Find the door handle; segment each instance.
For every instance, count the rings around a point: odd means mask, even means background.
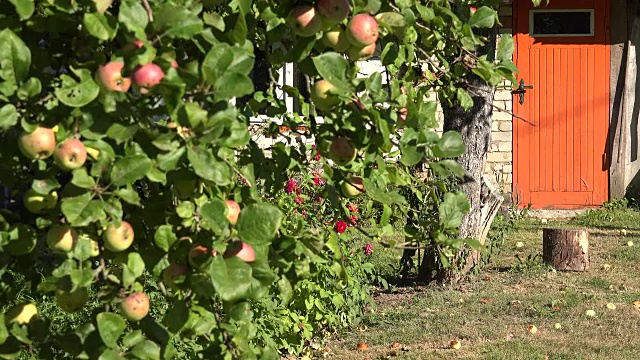
[[[525,83],[523,79],[521,79],[519,83],[519,87],[510,93],[519,95],[519,102],[521,105],[524,104],[525,99],[525,95],[527,91],[527,89],[534,89],[534,85],[525,85]]]

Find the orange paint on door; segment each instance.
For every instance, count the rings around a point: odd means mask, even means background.
[[[515,62],[520,70],[518,79],[535,88],[526,91],[524,103],[520,104],[518,94],[514,96],[514,113],[523,117],[534,126],[517,118],[513,118],[514,164],[514,190],[522,193],[522,207],[531,202],[533,208],[574,208],[598,206],[608,199],[608,169],[604,160],[607,149],[607,135],[609,120],[609,81],[610,71],[609,26],[609,0],[552,0],[548,6],[533,7],[531,0],[514,0],[514,29],[516,45]],[[576,24],[568,25],[566,20],[559,21],[563,16]],[[592,24],[584,23],[592,19]],[[533,21],[537,22],[534,30]]]

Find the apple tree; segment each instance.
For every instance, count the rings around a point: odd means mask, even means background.
[[[324,200],[338,212],[345,212],[347,199],[363,197],[383,210],[380,217],[358,230],[375,239],[394,232],[389,219],[409,212],[410,206],[397,188],[410,188],[418,199],[437,199],[438,215],[419,227],[430,230],[421,243],[438,245],[442,259],[470,240],[457,239],[455,233],[468,204],[462,192],[441,192],[436,181],[427,193],[417,189],[424,180],[409,171],[418,164],[427,163],[436,177],[463,177],[462,167],[452,160],[466,149],[457,132],[436,133],[436,102],[428,97],[436,90],[446,99],[471,107],[468,93],[455,85],[471,70],[489,78],[511,76],[509,65],[479,58],[471,68],[465,61],[449,61],[452,53],[463,55],[485,42],[472,29],[493,26],[497,17],[492,0],[449,2],[334,0],[302,1],[236,0],[11,0],[0,3],[0,183],[3,187],[0,231],[0,357],[137,359],[184,358],[278,358],[278,350],[287,349],[280,334],[286,319],[294,319],[289,340],[323,335],[322,325],[353,318],[357,307],[325,292],[331,287],[350,294],[358,269],[346,265],[342,241],[333,227],[310,225],[276,200],[291,172],[304,172],[314,151],[309,144],[284,139],[269,148],[262,147],[248,132],[252,118],[262,117],[276,137],[279,122],[294,129],[303,125],[321,156]],[[311,80],[307,90],[277,83],[278,70],[292,62]],[[377,72],[366,78],[358,78],[359,66],[378,51],[389,76]],[[288,113],[281,93],[295,98],[301,104],[299,113]],[[305,317],[312,307],[351,315]],[[323,296],[300,301],[307,288]],[[266,83],[253,80],[266,73]],[[480,8],[471,16],[470,5]]]

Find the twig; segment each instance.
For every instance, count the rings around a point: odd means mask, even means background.
[[[506,113],[516,118],[521,120],[530,125],[534,127],[537,127],[537,125],[518,115],[517,115],[510,111],[504,108],[502,108],[494,104],[492,104],[493,107],[498,110]]]
[[[142,0],[143,5],[146,11],[150,22],[153,22],[153,13],[149,3],[148,0]]]

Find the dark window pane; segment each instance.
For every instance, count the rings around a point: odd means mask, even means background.
[[[563,34],[580,35],[591,35],[591,17],[593,13],[589,11],[573,11],[569,12],[533,12],[533,34],[538,35],[559,35]]]

